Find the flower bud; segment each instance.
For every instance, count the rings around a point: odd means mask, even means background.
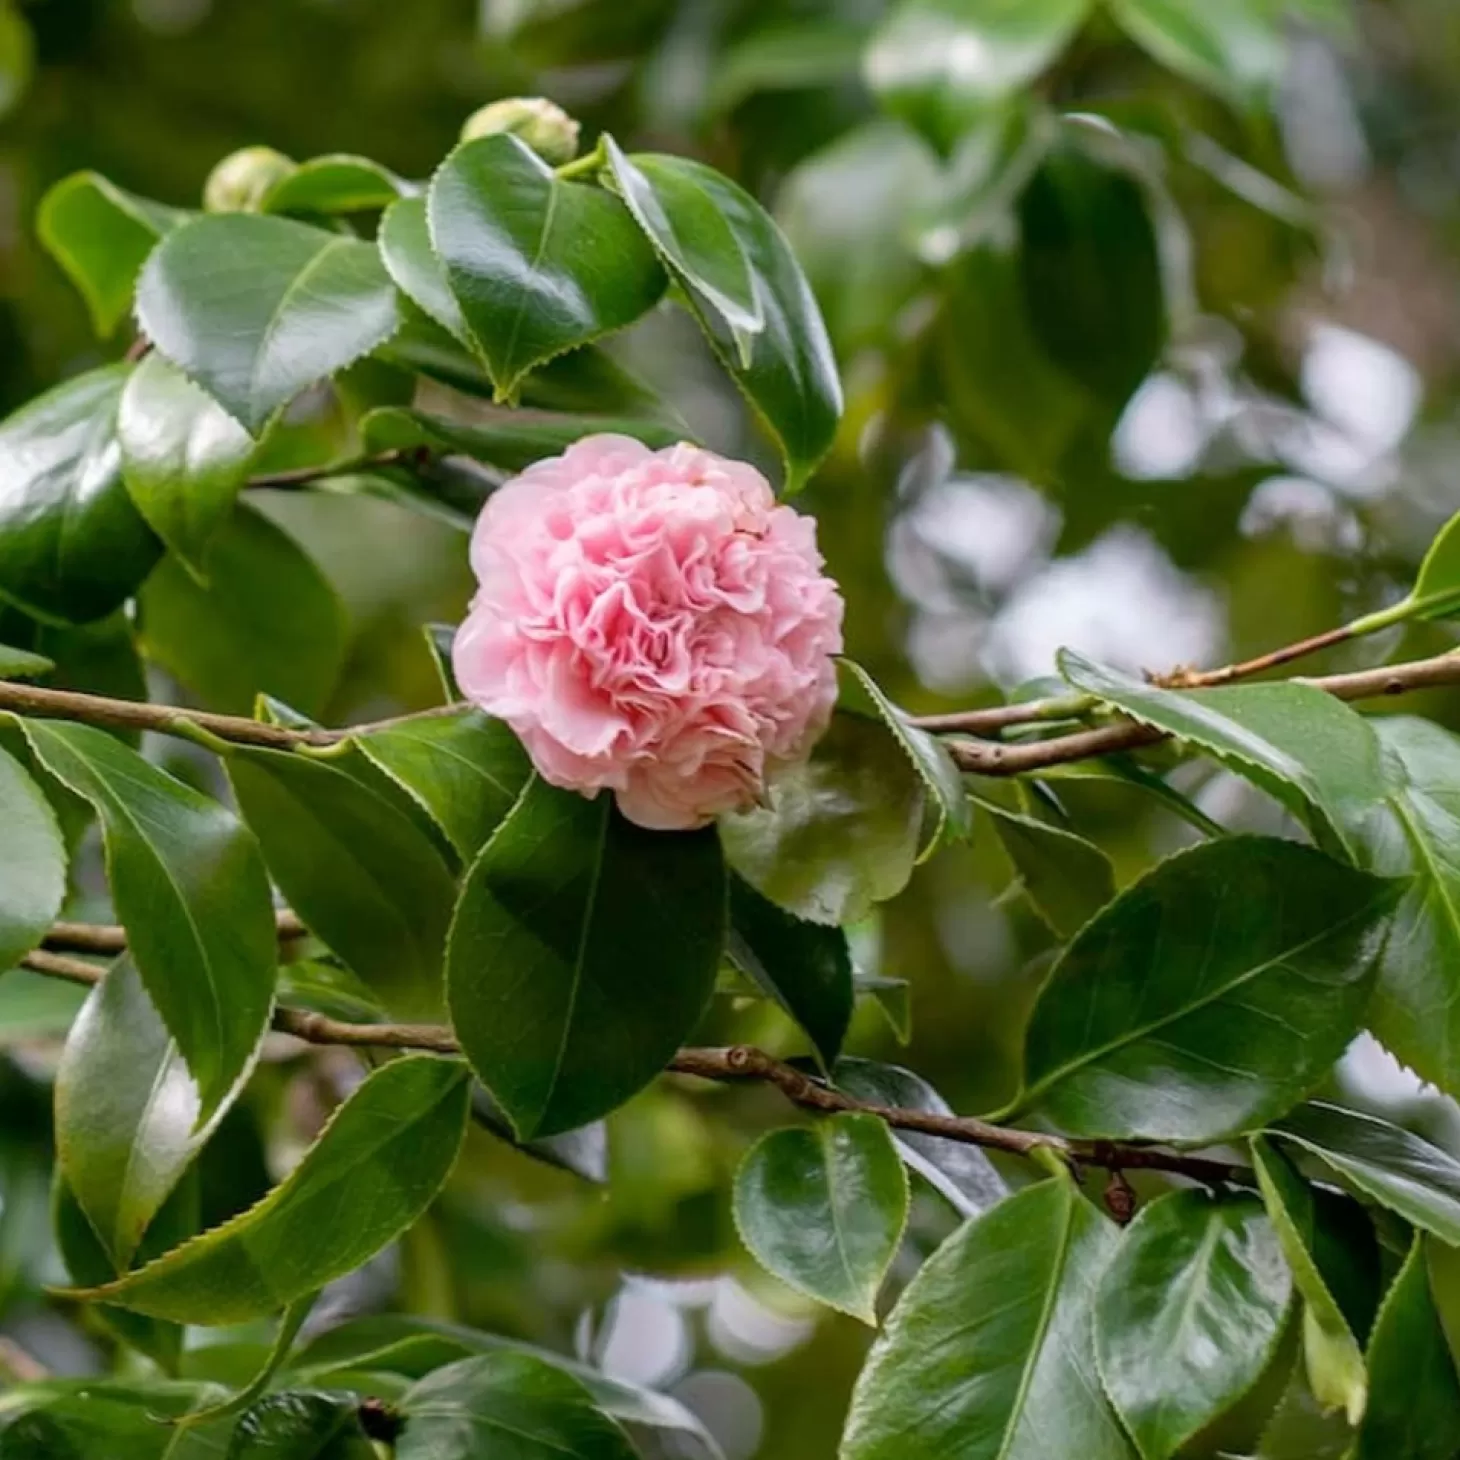
[[[551,166],[559,166],[572,160],[578,152],[580,124],[555,103],[543,98],[508,98],[483,106],[467,120],[462,129],[462,141],[503,133],[515,135]]]
[[[210,213],[257,212],[267,193],[282,179],[297,170],[297,163],[271,147],[258,145],[237,150],[219,162],[208,177],[203,194],[204,207]]]

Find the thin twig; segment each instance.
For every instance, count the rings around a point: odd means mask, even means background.
[[[59,953],[87,953],[101,955],[115,955],[125,951],[127,944],[126,930],[119,925],[99,924],[58,921],[51,926],[42,943],[43,949]],[[308,931],[295,913],[289,910],[279,910],[274,917],[279,940],[286,941],[307,936]]]
[[[253,476],[245,483],[248,489],[293,489],[331,478],[384,469],[406,463],[411,453],[403,450],[393,449],[373,455],[337,463],[298,468]]]
[[[689,1048],[681,1050],[666,1067],[669,1072],[717,1082],[754,1082],[773,1086],[795,1106],[820,1113],[850,1112],[875,1115],[894,1128],[1025,1157],[1046,1149],[1076,1164],[1116,1171],[1159,1170],[1210,1185],[1251,1183],[1250,1173],[1229,1163],[1148,1146],[1074,1141],[1057,1135],[999,1126],[972,1117],[954,1116],[857,1100],[755,1047],[737,1046],[726,1048]],[[315,1045],[421,1050],[444,1055],[458,1055],[461,1049],[451,1029],[439,1024],[349,1023],[295,1008],[279,1007],[273,1015],[272,1029]],[[90,986],[97,984],[106,972],[103,966],[38,950],[24,957],[22,965],[36,972]]]

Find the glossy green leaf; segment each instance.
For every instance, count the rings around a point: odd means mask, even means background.
[[[1167,690],[1101,667],[1066,649],[1060,656],[1061,671],[1069,683],[1138,720],[1166,731],[1198,747],[1262,788],[1313,828],[1320,841],[1352,851],[1356,840],[1349,828],[1385,799],[1389,788],[1381,746],[1369,722],[1334,697],[1312,687],[1293,683],[1242,685],[1195,691]]]
[[[76,1285],[92,1286],[115,1280],[121,1269],[109,1254],[76,1197],[59,1173],[53,1187],[52,1227],[67,1273]],[[151,1358],[166,1374],[177,1373],[183,1340],[182,1326],[118,1309],[103,1309],[98,1315],[99,1321],[131,1347]],[[198,1193],[196,1181],[184,1179],[153,1220],[142,1248],[133,1261],[138,1263],[176,1245],[197,1231]]]
[[[23,679],[41,677],[56,668],[54,661],[37,653],[5,644],[0,644],[0,679]]]
[[[0,841],[0,970],[8,969],[39,944],[60,910],[67,887],[67,853],[56,817],[42,790],[15,758],[0,748],[0,826],[5,829]]]
[[[924,783],[895,736],[881,723],[839,711],[807,760],[773,776],[764,809],[721,817],[720,830],[728,861],[752,886],[779,906],[809,921],[837,925],[859,921],[878,902],[895,896],[908,883],[919,853],[925,801]]]
[[[468,141],[451,153],[432,179],[427,206],[430,236],[475,348],[487,366],[500,398],[515,398],[525,374],[548,359],[634,322],[657,302],[665,285],[663,271],[623,205],[605,191],[561,179],[516,136],[496,135]]]
[[[475,351],[473,337],[449,281],[444,264],[436,255],[432,242],[424,195],[401,198],[388,207],[382,216],[377,241],[383,264],[398,289],[428,318],[469,351]],[[400,343],[417,334],[408,315]]]
[[[823,1065],[829,1067],[836,1059],[851,1020],[854,1001],[851,960],[843,930],[803,921],[765,898],[741,878],[733,875],[730,881],[730,931],[728,950],[731,959],[802,1028],[811,1040]]]
[[[147,1229],[231,1104],[226,1098],[204,1121],[198,1087],[130,960],[123,956],[92,991],[71,1030],[56,1075],[55,1109],[59,1172],[96,1232],[117,1272],[129,1266]]]
[[[1239,103],[1256,103],[1267,98],[1281,78],[1286,62],[1286,44],[1282,28],[1281,8],[1263,0],[1224,0],[1220,6],[1205,5],[1199,0],[1112,0],[1111,10],[1124,30],[1160,63],[1212,91]]]
[[[358,1267],[412,1225],[433,1201],[454,1164],[465,1130],[469,1092],[467,1072],[461,1062],[411,1055],[382,1066],[345,1102],[293,1172],[257,1206],[113,1283],[88,1292],[87,1297],[175,1321],[206,1325],[235,1324],[273,1313]]]
[[[1417,1234],[1407,1257],[1381,1307],[1367,1353],[1372,1383],[1370,1400],[1361,1424],[1352,1460],[1451,1460],[1460,1450],[1460,1382],[1430,1291],[1422,1238]]]
[[[374,247],[363,241],[282,218],[238,213],[198,217],[172,232],[149,258],[137,288],[138,323],[159,351],[204,389],[252,434],[257,435],[273,416],[305,389],[355,361],[388,339],[399,323],[395,291]]]
[[[256,443],[231,416],[166,360],[154,352],[137,365],[122,391],[116,423],[123,479],[135,505],[149,525],[195,577],[207,581],[206,561],[209,545],[232,514],[234,500],[247,475]]]
[[[246,714],[260,693],[276,696],[313,715],[324,707],[342,669],[350,629],[342,602],[315,562],[293,538],[258,510],[242,504],[235,506],[212,540],[206,584],[199,581],[178,557],[165,560],[149,578],[140,595],[143,643],[147,656],[195,692],[210,708]]]
[[[1454,998],[1453,970],[1460,965],[1460,739],[1433,723],[1408,716],[1380,717],[1371,722],[1380,743],[1391,759],[1391,791],[1384,808],[1355,815],[1351,833],[1372,870],[1412,879],[1396,911],[1394,927],[1382,956],[1369,1025],[1385,1046],[1420,1075],[1448,1091],[1460,1091],[1460,1002]]]
[[[606,794],[593,801],[535,780],[468,872],[450,934],[446,981],[453,1024],[468,1060],[524,1139],[571,1130],[608,1113],[651,1082],[690,1034],[711,996],[724,941],[727,897],[723,862],[713,829],[679,834],[643,830],[624,819]]]
[[[894,1143],[907,1167],[925,1179],[963,1216],[974,1216],[988,1209],[1008,1195],[1008,1187],[982,1150],[966,1143],[911,1131],[890,1131]],[[835,1086],[855,1098],[875,1104],[922,1111],[939,1116],[951,1116],[954,1112],[937,1092],[921,1077],[901,1067],[845,1056],[837,1061],[833,1074]]]
[[[945,150],[995,105],[1025,87],[1057,57],[1092,10],[1092,0],[900,0],[872,40],[865,59],[866,78],[884,106],[909,121]]]
[[[377,1452],[359,1425],[359,1399],[354,1395],[288,1390],[257,1399],[240,1418],[228,1449],[227,1460],[376,1460]]]
[[[273,214],[334,215],[383,209],[409,190],[409,185],[386,168],[368,158],[347,154],[329,154],[305,160],[268,189],[260,205],[260,211]]]
[[[331,1385],[338,1374],[349,1371],[382,1372],[418,1379],[461,1359],[502,1351],[519,1352],[564,1371],[584,1387],[601,1410],[624,1424],[671,1432],[679,1443],[692,1445],[695,1450],[719,1458],[719,1450],[694,1414],[669,1396],[615,1379],[575,1360],[536,1347],[457,1325],[411,1316],[393,1314],[356,1318],[316,1336],[296,1357],[292,1370],[317,1384]]]
[[[524,1353],[505,1351],[459,1361],[427,1375],[408,1392],[401,1405],[407,1424],[395,1448],[396,1460],[470,1460],[489,1455],[495,1460],[638,1460],[633,1446],[617,1423],[599,1410],[586,1388],[564,1371]]]
[[[455,893],[451,871],[429,836],[389,797],[329,760],[286,752],[238,749],[228,760],[228,772],[243,815],[260,840],[270,872],[281,891],[309,928],[380,994],[413,1005],[437,982]]]
[[[1352,1448],[1354,1433],[1342,1409],[1325,1407],[1313,1393],[1302,1364],[1297,1364],[1291,1374],[1288,1385],[1261,1435],[1255,1460],[1346,1460]]]
[[[661,169],[651,183],[610,137],[605,142],[610,171],[629,207],[676,278],[725,323],[737,343],[743,364],[751,348],[751,338],[765,327],[765,306],[757,288],[754,269],[732,224],[694,169]]]
[[[876,1298],[900,1243],[908,1215],[908,1185],[902,1162],[883,1121],[872,1115],[838,1113],[811,1126],[774,1131],[763,1137],[744,1158],[735,1179],[734,1214],[742,1240],[763,1267],[790,1285],[820,1302],[876,1326]]]
[[[1298,844],[1274,839],[1231,838],[1195,847],[1160,864],[1087,923],[1056,964],[1035,1005],[1025,1044],[1025,1088],[1017,1108],[1034,1110],[1071,1135],[1206,1143],[1258,1127],[1285,1112],[1318,1084],[1360,1028],[1396,887]]]
[[[1069,939],[1115,896],[1114,868],[1104,852],[1088,840],[1060,826],[1012,811],[991,802],[979,801],[990,820],[1030,903],[1057,936]]]
[[[201,1117],[211,1116],[250,1068],[271,1016],[277,952],[271,897],[262,857],[253,837],[228,810],[150,764],[114,738],[90,726],[30,720],[24,727],[37,758],[69,789],[92,804],[102,824],[109,883],[141,980],[198,1086]]]
[[[473,858],[511,810],[531,775],[531,763],[516,736],[504,722],[489,718],[476,709],[457,706],[440,715],[412,717],[357,739],[363,753],[424,806],[465,860]]]
[[[1453,1360],[1460,1364],[1460,1320],[1460,1249],[1429,1236],[1425,1242],[1425,1257],[1432,1299]]]
[[[107,338],[130,312],[136,281],[144,263],[159,240],[188,217],[184,212],[126,192],[95,172],[83,171],[71,175],[54,185],[41,201],[36,223],[39,238],[85,299],[97,334]]]
[[[1325,1240],[1326,1228],[1318,1195],[1266,1138],[1258,1137],[1250,1145],[1264,1202],[1303,1303],[1303,1341],[1308,1382],[1318,1402],[1327,1408],[1340,1407],[1354,1424],[1364,1412],[1369,1391],[1367,1369],[1351,1317],[1338,1302],[1334,1290],[1349,1256]]]
[[[39,396],[0,424],[0,597],[44,618],[75,624],[102,618],[121,605],[148,574],[162,550],[123,486],[115,427],[118,403],[130,367],[113,365],[90,371]]]
[[[1460,1245],[1460,1159],[1426,1139],[1378,1117],[1322,1101],[1312,1101],[1300,1107],[1274,1127],[1273,1134],[1312,1153],[1375,1200],[1451,1245]]]
[[[1277,1237],[1258,1198],[1244,1193],[1218,1197],[1188,1189],[1155,1200],[1140,1212],[1102,1278],[1095,1313],[1098,1361],[1104,1388],[1145,1460],[1168,1460],[1186,1442],[1245,1395],[1261,1376],[1281,1339],[1293,1284]]]
[[[174,1446],[173,1421],[217,1392],[215,1386],[154,1381],[142,1383],[92,1380],[50,1381],[6,1396],[6,1408],[0,1411],[0,1454],[7,1460],[203,1460]]]
[[[945,745],[936,737],[910,723],[909,717],[890,701],[868,673],[853,661],[844,659],[839,662],[840,708],[882,721],[898,741],[923,782],[935,820],[923,855],[928,855],[947,838],[966,839],[972,832],[973,808],[962,776]]]
[[[1048,1460],[1055,1455],[1094,1460],[1130,1460],[1133,1452],[1103,1394],[1096,1369],[1092,1309],[1100,1273],[1118,1244],[1118,1230],[1085,1201],[1067,1178],[1032,1185],[965,1225],[943,1244],[908,1286],[859,1375],[841,1448],[841,1460],[917,1460],[956,1455],[961,1460]]]
[[[587,434],[605,432],[630,436],[658,449],[683,439],[683,433],[654,421],[634,418],[554,415],[521,409],[500,412],[488,423],[467,424],[405,408],[384,408],[371,412],[360,425],[367,451],[424,449],[469,457],[507,473],[518,473],[537,460],[560,454]]]
[[[656,154],[624,155],[610,144],[614,181],[635,217],[689,297],[713,347],[779,445],[786,463],[786,491],[795,491],[815,469],[832,444],[844,405],[835,360],[819,309],[792,250],[776,224],[753,197],[713,168],[688,159]],[[685,234],[702,232],[705,218],[716,213],[738,248],[753,287],[755,311],[723,312],[726,271],[717,271],[717,298],[706,297],[701,280],[706,275],[700,258],[689,269],[682,242]],[[757,312],[763,324],[747,333],[746,322]]]

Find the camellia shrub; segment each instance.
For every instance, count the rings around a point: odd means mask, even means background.
[[[66,380],[0,424],[0,964],[86,987],[54,1074],[54,1235],[70,1277],[56,1294],[114,1347],[110,1379],[33,1378],[0,1395],[0,1457],[601,1460],[717,1452],[688,1408],[560,1354],[403,1314],[305,1330],[315,1299],[426,1220],[475,1121],[527,1154],[579,1170],[605,1119],[659,1079],[763,1086],[786,1122],[751,1144],[733,1184],[737,1230],[763,1268],[814,1301],[879,1326],[845,1419],[843,1460],[1163,1460],[1178,1453],[1447,1458],[1460,1453],[1460,1162],[1419,1135],[1313,1095],[1362,1029],[1441,1090],[1460,1092],[1460,741],[1432,722],[1365,704],[1460,680],[1455,654],[1323,677],[1282,678],[1314,649],[1460,609],[1460,529],[1442,533],[1401,603],[1249,662],[1138,679],[1066,652],[1042,693],[931,718],[906,715],[843,650],[844,603],[795,495],[831,448],[842,414],[841,382],[817,305],[785,237],[747,191],[702,162],[579,143],[577,123],[546,101],[487,108],[425,185],[352,155],[295,162],[260,147],[221,162],[198,212],[163,206],[81,173],[47,197],[41,229],[106,336],[135,321],[125,358]],[[904,889],[919,862],[974,830],[1002,840],[1059,944],[1032,1002],[1019,1091],[1002,1110],[959,1116],[915,1072],[842,1053],[856,996],[889,992],[855,970],[847,931]],[[317,663],[339,658],[338,611],[314,564],[248,498],[256,488],[384,496],[468,527],[475,596],[462,624],[425,626],[442,678],[434,708],[344,727],[319,724]],[[686,438],[597,343],[661,306],[689,314],[752,407],[782,463],[776,479]],[[333,1112],[282,1182],[233,1209],[199,1198],[210,1145],[277,1046],[342,1054]],[[1193,825],[1193,844],[1116,888],[1109,863],[1063,816],[1062,777],[1116,777],[1159,796]],[[1168,778],[1190,760],[1212,761],[1277,799],[1291,836],[1227,835]],[[798,1057],[695,1041],[722,992],[776,1004],[802,1035]],[[167,704],[74,667],[112,643],[134,644],[191,693]],[[916,1191],[951,1206],[963,1223],[885,1298]],[[193,632],[253,574],[270,577],[270,631]],[[63,920],[92,833],[99,835],[114,925]],[[276,1336],[245,1365],[183,1332],[263,1321]],[[237,687],[282,638],[270,694],[240,705]],[[311,409],[343,418],[353,445],[321,452]]]

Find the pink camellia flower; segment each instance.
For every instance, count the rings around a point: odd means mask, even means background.
[[[833,655],[841,651],[843,602],[815,544],[815,523],[775,501],[769,485],[756,469],[684,443],[655,452],[631,438],[603,433],[583,439],[558,457],[536,463],[492,494],[472,534],[471,559],[480,586],[454,644],[454,672],[467,698],[513,727],[545,780],[588,794],[611,788],[628,819],[653,829],[687,829],[758,802],[770,768],[805,754],[828,721],[837,690]]]

